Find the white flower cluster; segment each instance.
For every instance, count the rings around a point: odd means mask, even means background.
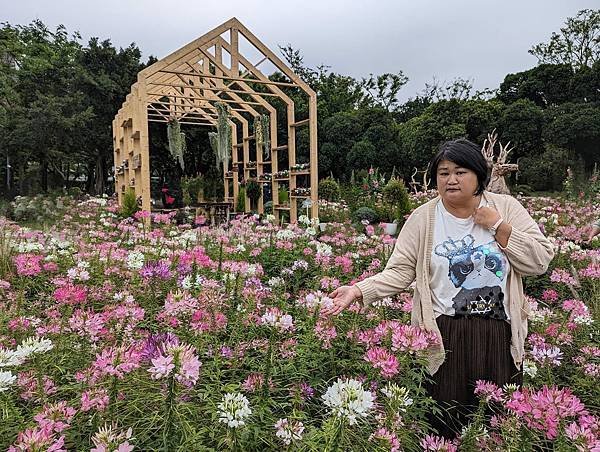
[[[284,279],[280,277],[273,277],[268,280],[268,285],[273,288],[283,286],[285,283]]]
[[[290,229],[282,229],[277,232],[276,237],[277,240],[287,240],[285,241],[293,240],[297,237],[294,231]]]
[[[11,371],[0,371],[0,392],[3,392],[7,390],[15,382],[17,377],[13,375]]]
[[[320,291],[315,291],[317,292],[312,292],[307,294],[304,299],[301,303],[309,309],[319,308],[327,308],[333,306],[333,299],[329,297],[325,294]]]
[[[302,439],[303,434],[304,430],[304,424],[300,421],[290,421],[286,418],[278,420],[275,425],[276,430],[277,428],[276,436],[281,439],[284,444],[289,446],[293,441],[298,441]]]
[[[527,375],[531,378],[534,378],[536,375],[538,370],[537,366],[534,361],[528,360],[524,360],[523,363],[523,373]]]
[[[224,395],[221,402],[218,406],[219,421],[226,424],[231,428],[236,428],[245,425],[245,421],[252,413],[250,408],[248,399],[242,393],[236,392],[238,393],[228,393]]]
[[[73,281],[79,280],[80,281],[89,281],[90,277],[88,269],[90,265],[87,261],[79,261],[75,267],[70,268],[67,272],[67,276]]]
[[[18,366],[25,362],[27,358],[36,353],[43,353],[52,349],[54,344],[49,339],[33,337],[31,337],[22,341],[22,343],[14,350],[7,349],[0,347],[0,368],[11,367]],[[12,385],[16,379],[16,378],[9,369],[8,371],[0,371],[0,392],[6,391],[10,385]]]
[[[139,270],[143,267],[144,263],[144,257],[143,253],[137,251],[133,251],[128,254],[126,263],[127,267],[131,270]]]
[[[17,251],[20,253],[41,252],[44,248],[42,244],[38,242],[20,242],[17,246]]]
[[[328,388],[326,392],[322,397],[326,406],[328,406],[332,415],[346,419],[350,425],[355,425],[360,417],[364,418],[368,416],[369,412],[374,407],[374,396],[370,391],[366,391],[358,380],[350,379],[338,379],[333,385]]]
[[[394,406],[400,409],[400,411],[406,411],[405,408],[413,404],[413,399],[409,397],[409,393],[407,388],[398,386],[397,384],[390,382],[384,387],[381,391],[391,402]]]
[[[288,314],[284,314],[279,311],[280,310],[276,309],[267,309],[267,312],[261,316],[261,324],[273,327],[281,332],[290,331],[294,329],[294,325],[292,316]]]
[[[196,229],[190,229],[181,233],[177,239],[176,239],[179,244],[185,247],[187,247],[191,244],[196,244],[198,241],[198,234]]]
[[[317,242],[316,247],[316,252],[318,255],[327,256],[331,256],[333,252],[332,247],[329,245],[325,243],[319,242]]]
[[[204,280],[204,278],[200,275],[196,275],[195,280],[194,278],[193,280],[191,275],[187,275],[182,279],[181,283],[181,287],[184,289],[189,290],[193,288],[198,289],[202,287]]]

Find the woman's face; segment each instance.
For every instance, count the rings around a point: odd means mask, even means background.
[[[453,204],[467,204],[473,197],[478,187],[478,181],[476,173],[469,169],[462,167],[451,161],[447,160],[442,160],[439,164],[437,170],[437,185],[440,196]]]

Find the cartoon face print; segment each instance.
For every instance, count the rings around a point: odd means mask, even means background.
[[[462,239],[454,241],[450,238],[435,247],[435,254],[445,257],[449,260],[449,271],[448,276],[456,288],[461,287],[465,289],[471,289],[496,286],[504,279],[506,264],[505,258],[494,241],[474,247],[474,237],[469,234]]]

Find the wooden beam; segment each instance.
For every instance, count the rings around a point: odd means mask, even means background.
[[[211,74],[183,71],[161,70],[160,73],[172,74],[176,75],[177,74],[191,76],[200,76],[201,78],[214,79],[234,81],[238,81],[251,82],[261,84],[279,86],[294,88],[300,88],[300,86],[294,83],[279,82],[268,80],[256,79],[252,79],[229,76],[220,76]],[[152,84],[152,80],[148,80],[148,84]]]

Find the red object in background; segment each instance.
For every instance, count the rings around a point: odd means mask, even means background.
[[[166,200],[166,204],[170,205],[174,203],[175,199],[175,198],[168,195],[166,195],[165,202]]]

